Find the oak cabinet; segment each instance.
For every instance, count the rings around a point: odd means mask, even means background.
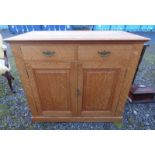
[[[150,39],[124,32],[98,32],[78,31],[76,32],[32,32],[7,39],[5,40],[10,42],[23,85],[29,104],[32,114],[32,121],[54,121],[58,122],[69,121],[120,121],[122,118],[122,114],[124,110],[124,107],[127,96],[138,62],[144,42]]]

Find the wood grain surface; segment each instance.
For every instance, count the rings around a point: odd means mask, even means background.
[[[147,41],[150,39],[148,38],[122,31],[34,31],[30,32],[22,34],[4,40],[7,41],[44,41],[48,41],[48,40],[52,41],[56,40],[59,41],[63,40],[67,41],[82,41],[80,40],[90,41],[101,40],[106,41],[110,40],[111,41]]]

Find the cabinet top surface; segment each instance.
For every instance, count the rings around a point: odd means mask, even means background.
[[[148,38],[144,37],[134,34],[122,31],[34,31],[30,32],[11,37],[4,40],[9,42],[13,41],[139,41],[143,42],[151,40]]]

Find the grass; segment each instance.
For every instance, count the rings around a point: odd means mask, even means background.
[[[124,128],[124,124],[122,123],[115,122],[114,125],[117,129],[123,129]]]

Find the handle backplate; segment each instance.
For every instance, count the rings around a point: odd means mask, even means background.
[[[46,56],[50,57],[55,55],[55,51],[50,51],[46,50],[48,51],[44,51],[41,53],[45,56]]]
[[[112,53],[109,51],[104,50],[102,51],[98,51],[98,54],[102,57],[106,57],[110,55]]]

